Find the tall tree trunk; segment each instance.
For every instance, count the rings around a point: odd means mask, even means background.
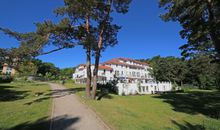
[[[93,73],[93,84],[92,95],[92,99],[95,99],[96,97],[96,91],[97,87],[98,75],[99,64],[100,58],[100,51],[97,51],[95,55],[95,65]]]
[[[102,47],[103,41],[103,29],[102,29],[99,36],[99,40],[97,49],[95,55],[95,65],[93,73],[93,85],[92,94],[92,98],[95,99],[96,95],[97,84],[98,78],[98,72],[100,59],[100,55]]]
[[[86,58],[87,56],[86,61],[86,67],[87,73],[86,88],[86,97],[89,98],[91,97],[90,89],[91,87],[91,78],[92,80],[91,75],[91,58],[90,54],[91,56],[91,52],[90,48],[87,48],[86,53]]]
[[[104,19],[103,20],[102,24],[103,24],[100,30],[99,37],[98,46],[95,53],[95,67],[93,73],[93,85],[92,94],[92,98],[95,99],[96,97],[97,82],[98,80],[98,73],[100,58],[102,48],[103,44],[103,35],[105,27],[105,24],[103,23],[106,23],[108,19],[109,15],[111,11],[112,0],[110,0],[108,1],[109,5],[110,5],[106,15]]]
[[[90,43],[86,43],[89,45],[86,45],[86,67],[87,73],[86,88],[86,96],[87,98],[91,98],[91,90],[90,92],[92,78],[91,69],[91,50]],[[86,20],[86,30],[89,37],[90,34],[90,24],[89,17],[90,19],[89,15],[87,15]]]

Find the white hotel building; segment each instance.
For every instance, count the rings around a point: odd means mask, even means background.
[[[160,92],[171,91],[172,87],[171,83],[169,82],[156,82],[153,77],[152,75],[151,77],[149,70],[152,69],[147,63],[142,62],[135,60],[127,58],[116,58],[103,63],[99,66],[98,77],[98,82],[101,83],[106,83],[113,80],[117,79],[119,82],[117,85],[118,89],[118,93],[119,95],[140,94],[152,94],[156,92]],[[76,83],[85,84],[87,79],[86,66],[85,64],[80,64],[76,69],[74,74],[73,75],[73,79],[74,79]],[[95,66],[91,65],[91,70],[93,70]]]

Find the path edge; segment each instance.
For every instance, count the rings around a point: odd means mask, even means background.
[[[108,124],[105,120],[101,118],[100,114],[97,113],[96,110],[95,110],[90,106],[85,103],[86,102],[82,100],[84,99],[82,99],[78,96],[80,95],[72,94],[73,95],[77,98],[77,100],[81,102],[86,108],[92,112],[92,113],[99,121],[101,123],[108,129],[106,130],[114,130],[111,125],[108,125]]]

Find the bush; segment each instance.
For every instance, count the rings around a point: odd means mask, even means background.
[[[0,83],[9,83],[13,81],[13,77],[9,75],[0,75]]]
[[[111,99],[112,97],[113,96],[109,95],[110,93],[115,94],[117,94],[118,90],[116,86],[117,85],[117,81],[112,81],[110,82],[109,82],[105,84],[99,84],[98,82],[97,86],[97,90],[99,90],[97,94],[97,98],[98,96],[97,100],[100,100],[104,97]]]
[[[109,82],[105,84],[99,84],[98,82],[97,87],[97,89],[101,91],[101,92],[108,93],[112,93],[117,94],[118,89],[116,85],[117,85],[117,81],[113,81]]]

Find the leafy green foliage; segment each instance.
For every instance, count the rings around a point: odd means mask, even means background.
[[[187,68],[186,65],[182,59],[173,57],[167,57],[163,58],[159,56],[157,56],[150,59],[148,61],[153,68],[152,73],[152,75],[157,79],[155,80],[162,81],[167,81],[178,82],[180,84],[184,79],[187,72]]]
[[[216,58],[220,58],[220,24],[220,1],[218,0],[160,0],[159,6],[165,8],[166,12],[166,13],[161,16],[164,21],[178,21],[182,27],[183,29],[180,33],[181,37],[188,40],[187,44],[184,45],[179,48],[183,50],[182,55],[186,57],[191,56],[195,54],[206,54],[214,56],[214,54]]]
[[[187,61],[188,66],[187,64],[189,70],[186,76],[186,82],[193,85],[198,86],[201,88],[205,88],[214,87],[214,86],[219,87],[217,84],[218,80],[216,72],[218,72],[217,66],[219,65],[215,63],[211,63],[212,59],[211,59],[207,56],[200,56],[195,58],[194,58]]]
[[[117,85],[118,81],[114,80],[111,82],[109,82],[105,84],[98,84],[97,89],[100,90],[100,91],[106,93],[104,92],[108,93],[112,93],[117,94],[118,89],[116,85]]]
[[[203,89],[207,89],[215,87],[219,88],[219,76],[218,78],[219,72],[219,67],[218,63],[211,63],[212,59],[207,56],[203,55],[199,55],[199,56],[191,58],[187,60],[181,59],[182,58],[170,57],[163,57],[157,56],[147,60],[141,60],[144,61],[149,62],[153,69],[150,71],[157,81],[170,81],[174,83],[175,84],[181,85],[186,84],[194,86],[196,86]]]
[[[60,78],[69,79],[73,78],[72,77],[73,72],[74,74],[75,68],[63,68],[65,69],[60,69]]]
[[[27,61],[23,63],[19,66],[18,70],[19,76],[35,76],[37,74],[38,68],[35,64],[29,61]]]
[[[63,24],[62,28],[66,27],[66,28],[65,32],[60,32],[64,35],[69,35],[70,37],[71,38],[75,40],[78,45],[82,45],[85,48],[93,48],[95,51],[98,47],[98,43],[100,39],[100,34],[102,37],[103,46],[101,46],[102,51],[103,50],[108,46],[113,46],[118,43],[117,42],[117,33],[120,28],[117,24],[112,24],[112,19],[114,19],[110,16],[110,12],[127,13],[130,1],[131,0],[110,0],[106,1],[94,0],[88,0],[84,1],[84,0],[80,1],[76,0],[64,0],[64,6],[59,8],[54,11],[56,14],[64,17],[62,21],[66,21],[67,22],[63,22]],[[65,39],[61,39],[62,42]]]
[[[6,63],[10,66],[14,66],[12,67],[16,68],[20,65],[18,64],[21,63],[27,58],[29,57],[25,56],[21,53],[20,52],[17,48],[6,49],[4,48],[0,48],[0,62],[1,66],[5,63]]]
[[[47,73],[51,73],[51,75],[53,75],[57,76],[59,73],[59,68],[55,67],[55,65],[51,63],[45,62],[41,64],[38,66],[38,71],[37,72],[38,74],[42,74],[44,77]]]
[[[106,84],[102,84],[98,83],[97,86],[97,90],[99,90],[97,94],[97,100],[101,100],[103,98],[112,98],[110,94],[117,94],[118,90],[117,86],[116,86],[118,82],[119,81],[114,80],[111,82],[107,82]]]

